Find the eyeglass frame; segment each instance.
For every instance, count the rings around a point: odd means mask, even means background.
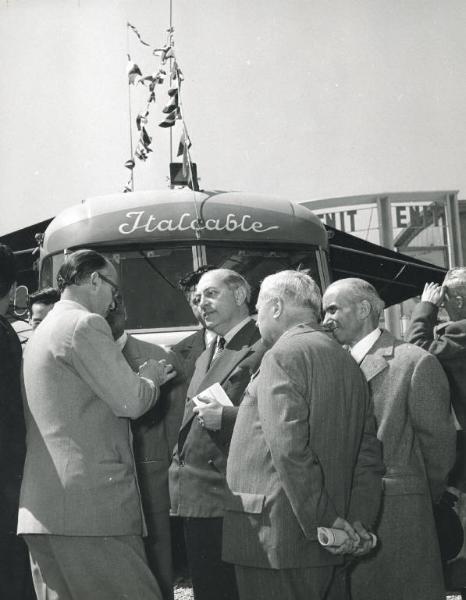
[[[115,297],[119,295],[120,293],[120,289],[118,285],[110,279],[108,278],[98,271],[97,270],[97,274],[101,280],[102,280],[111,286],[112,290],[112,295]]]

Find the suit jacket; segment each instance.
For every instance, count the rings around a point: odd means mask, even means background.
[[[225,470],[230,441],[239,405],[250,378],[259,365],[265,349],[260,339],[260,335],[255,323],[251,318],[225,347],[221,356],[209,367],[215,345],[210,345],[199,358],[189,387],[183,419],[169,472],[169,481],[172,514],[187,517],[223,517],[226,492]],[[191,398],[216,382],[221,384],[234,406],[223,408],[221,427],[219,431],[211,431],[201,427],[193,411],[194,405]]]
[[[173,352],[162,347],[128,335],[127,341],[123,350],[123,354],[131,368],[136,372],[141,364],[150,358],[157,360],[165,359],[167,363],[172,364],[177,372],[177,376],[169,382],[163,385],[160,391],[160,396],[155,406],[138,419],[131,422],[134,439],[134,449],[137,469],[145,516],[148,518],[148,531],[150,536],[151,530],[149,514],[169,511],[168,478],[168,469],[174,447],[176,443],[185,405],[185,380],[182,367],[179,360]]]
[[[205,343],[205,329],[200,329],[182,340],[172,347],[173,352],[175,353],[180,361],[183,368],[184,379],[186,383],[186,391],[189,386],[195,367],[196,361],[206,348]]]
[[[363,360],[360,366],[369,384],[374,406],[379,438],[382,443],[386,468],[383,505],[378,530],[380,547],[357,565],[352,577],[352,597],[356,600],[374,598],[406,598],[417,600],[444,598],[443,580],[437,538],[433,520],[432,503],[438,500],[445,488],[447,475],[454,461],[456,436],[449,408],[449,393],[447,379],[437,359],[422,349],[395,339],[385,330]]]
[[[0,533],[14,533],[16,529],[19,497],[25,453],[25,428],[20,381],[22,353],[21,345],[17,335],[13,328],[4,317],[0,317],[0,409],[1,413],[0,426]]]
[[[446,323],[436,327],[438,312],[438,307],[429,302],[420,302],[414,309],[407,339],[412,343],[423,348],[435,355],[442,365],[446,373],[450,385],[451,399],[458,421],[463,429],[466,429],[466,320],[462,320]]]
[[[342,560],[322,549],[317,540],[317,527],[332,525],[337,516],[361,520],[370,528],[380,505],[382,468],[380,444],[376,438],[374,418],[366,383],[354,360],[338,344],[319,328],[303,324],[286,331],[264,356],[260,369],[251,382],[241,405],[232,439],[227,468],[227,480],[231,493],[224,518],[223,559],[244,566],[263,568],[285,568],[312,567],[338,563]]]
[[[99,536],[142,535],[144,524],[136,476],[129,419],[139,417],[153,406],[156,396],[152,382],[133,373],[113,339],[110,328],[103,317],[92,313],[76,302],[61,299],[28,341],[24,356],[25,411],[27,431],[27,452],[20,501],[18,533]]]

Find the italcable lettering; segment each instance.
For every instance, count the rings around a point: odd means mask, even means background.
[[[199,225],[197,219],[193,219],[191,213],[183,213],[177,222],[175,219],[162,219],[158,221],[156,217],[152,214],[145,215],[145,211],[130,211],[125,216],[130,220],[119,225],[118,229],[121,234],[125,235],[129,235],[139,230],[143,230],[147,233],[159,232],[196,230],[219,231],[233,232],[237,230],[244,232],[264,233],[273,230],[279,229],[279,225],[265,226],[261,221],[254,221],[252,215],[246,214],[241,217],[233,213],[228,213],[224,221],[220,219],[209,218],[201,225]]]

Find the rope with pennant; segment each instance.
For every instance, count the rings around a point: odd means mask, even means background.
[[[152,49],[152,55],[159,58],[158,68],[148,75],[144,75],[138,65],[131,58],[128,41],[127,68],[128,83],[129,87],[143,85],[147,90],[147,95],[144,107],[137,115],[135,119],[137,134],[137,141],[133,150],[131,106],[130,107],[130,115],[131,157],[123,165],[132,172],[123,192],[133,191],[134,187],[133,172],[138,161],[146,161],[153,150],[153,139],[148,130],[151,108],[156,104],[160,88],[168,79],[168,89],[166,93],[165,104],[162,110],[164,117],[157,125],[162,128],[172,128],[179,121],[181,125],[181,133],[176,156],[182,156],[182,174],[192,182],[192,162],[190,152],[191,142],[183,115],[183,108],[181,100],[181,89],[184,77],[175,54],[174,45],[174,27],[167,29],[165,43],[159,47],[153,47],[143,39],[137,28],[128,21],[127,29],[135,35],[141,45]]]

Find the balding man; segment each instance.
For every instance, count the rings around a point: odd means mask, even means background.
[[[198,358],[188,391],[184,416],[169,473],[171,504],[173,514],[183,518],[188,560],[196,600],[234,600],[238,598],[233,567],[221,561],[222,529],[227,493],[225,473],[230,441],[240,402],[249,379],[257,368],[265,350],[260,340],[260,335],[255,323],[249,315],[248,302],[250,295],[250,287],[243,277],[234,271],[226,269],[216,269],[203,274],[196,288],[197,304],[206,327],[216,333],[218,337]],[[233,406],[225,406],[211,399],[199,408],[192,398],[199,395],[214,383],[220,383]]]
[[[231,443],[227,469],[227,481],[232,493],[224,523],[224,558],[235,565],[241,600],[314,600],[326,598],[336,565],[342,564],[342,553],[363,553],[372,546],[366,529],[374,522],[379,506],[383,468],[367,386],[361,373],[352,359],[318,324],[321,311],[321,296],[317,285],[307,274],[294,271],[285,271],[265,278],[258,299],[258,325],[264,342],[270,349],[264,356],[260,369],[252,379],[240,408]],[[316,539],[319,525],[346,530],[349,539],[331,554],[321,547]],[[343,600],[345,591],[333,590],[332,598]]]
[[[385,467],[383,504],[378,527],[380,546],[356,565],[351,576],[351,591],[353,600],[409,600],[444,600],[445,594],[438,542],[433,518],[432,503],[438,501],[445,488],[446,479],[454,458],[455,432],[449,408],[449,388],[445,375],[439,363],[433,356],[422,349],[396,339],[388,332],[379,328],[379,321],[384,305],[373,286],[364,280],[351,278],[339,280],[328,287],[323,298],[324,324],[331,329],[337,341],[350,347],[351,353],[367,379],[374,404],[379,438],[382,442]]]
[[[138,418],[153,406],[159,396],[159,386],[171,378],[171,367],[149,359],[135,374],[125,361],[105,319],[118,291],[118,277],[115,267],[103,256],[91,250],[80,250],[68,256],[58,273],[57,280],[62,293],[61,298],[28,342],[24,357],[25,412],[27,433],[27,449],[20,501],[18,533],[23,535],[29,547],[35,589],[38,600],[63,600],[97,598],[104,600],[127,598],[142,600],[162,600],[159,587],[148,566],[142,540],[145,528],[136,476],[129,419]]]

